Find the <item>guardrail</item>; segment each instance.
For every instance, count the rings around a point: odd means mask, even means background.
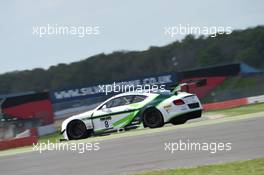
[[[252,97],[242,98],[231,100],[227,100],[225,101],[212,103],[204,104],[203,105],[204,110],[214,110],[225,109],[235,107],[241,106],[249,104],[259,103],[263,103],[264,101],[264,95],[259,95],[261,96],[256,96]]]
[[[4,140],[1,140],[0,143],[0,150],[3,150],[13,148],[21,147],[25,146],[29,146],[33,144],[34,143],[36,144],[38,140],[37,133],[36,129],[34,128],[33,127],[30,131],[30,135],[28,136],[23,137],[19,138],[12,138]]]

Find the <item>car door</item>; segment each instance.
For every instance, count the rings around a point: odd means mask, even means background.
[[[123,96],[115,98],[107,102],[95,111],[92,118],[95,132],[102,132],[108,130],[116,130],[116,129],[124,127],[129,121],[130,117],[131,118],[130,114],[131,115],[135,112],[136,108],[130,105],[133,98],[133,96],[131,95],[126,95],[128,96]]]

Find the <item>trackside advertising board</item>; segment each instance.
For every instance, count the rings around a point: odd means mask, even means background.
[[[155,85],[165,85],[165,87],[176,82],[177,81],[176,74],[177,73],[167,73],[165,74],[164,74],[153,76],[138,78],[129,80],[112,82],[110,83],[99,84],[91,86],[75,88],[63,89],[59,90],[51,91],[51,98],[53,103],[59,103],[65,101],[72,100],[76,100],[86,98],[102,96],[107,94],[102,90],[102,88],[111,86],[116,85],[144,85],[148,84]]]

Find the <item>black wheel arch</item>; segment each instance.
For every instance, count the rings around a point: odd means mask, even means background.
[[[152,110],[154,110],[158,112],[159,112],[162,117],[163,123],[164,125],[164,117],[162,113],[159,109],[156,108],[156,106],[146,106],[142,111],[141,115],[141,119],[144,127],[146,127],[148,126],[145,126],[144,117],[145,114],[146,116],[146,113]]]
[[[82,124],[83,124],[83,125],[85,128],[85,130],[82,136],[79,138],[77,139],[83,139],[88,137],[92,134],[92,130],[87,129],[86,125],[85,124],[82,120],[78,119],[74,119],[72,120],[68,123],[64,132],[66,132],[69,140],[76,140],[76,138],[72,138],[69,134],[69,130],[72,124],[78,122]]]

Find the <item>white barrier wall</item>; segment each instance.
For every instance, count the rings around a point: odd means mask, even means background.
[[[50,124],[50,125],[41,126],[37,128],[38,135],[41,136],[55,133],[56,131],[54,124]]]
[[[249,97],[247,98],[248,102],[248,104],[260,103],[264,103],[264,95],[260,95],[260,96]]]
[[[101,103],[97,103],[92,105],[86,106],[82,106],[70,108],[59,111],[54,112],[55,121],[57,119],[61,119],[69,117],[72,115],[73,115],[83,112],[93,109],[99,105]]]

